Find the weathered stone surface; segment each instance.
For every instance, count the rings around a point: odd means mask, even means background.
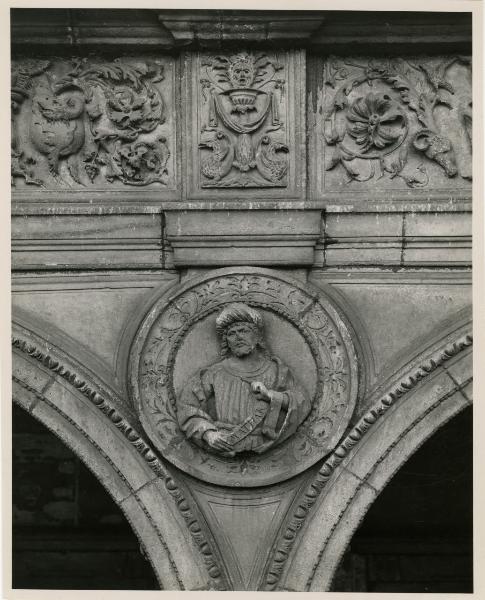
[[[364,200],[370,193],[386,199],[393,196],[418,198],[421,192],[448,190],[470,190],[471,168],[471,64],[469,59],[459,56],[428,57],[419,56],[387,59],[358,57],[330,57],[315,64],[322,74],[313,90],[309,108],[315,120],[315,126],[311,131],[311,187],[314,198],[322,195],[338,203],[345,197]]]
[[[301,476],[279,486],[264,488],[237,490],[211,486],[199,481],[192,483],[191,488],[195,499],[205,517],[221,551],[221,555],[231,579],[231,584],[235,590],[259,589],[263,583],[264,570],[279,528],[301,485]]]
[[[461,318],[460,312],[469,307],[471,302],[469,278],[461,274],[444,280],[436,274],[405,274],[399,275],[391,273],[334,273],[314,272],[310,280],[316,284],[327,283],[342,293],[355,313],[355,317],[363,326],[362,335],[368,340],[369,346],[365,349],[371,366],[368,372],[368,385],[370,386],[391,371],[396,361],[399,363],[403,353],[417,351],[420,347],[424,348],[439,332],[452,327],[455,320]],[[364,403],[357,411],[363,410]]]
[[[12,181],[14,185],[53,190],[110,188],[114,190],[129,186],[157,186],[163,196],[163,190],[175,190],[177,177],[176,162],[175,112],[173,96],[175,64],[164,57],[137,57],[131,58],[123,57],[113,59],[72,57],[70,61],[60,61],[56,58],[20,59],[12,62]]]
[[[138,491],[137,496],[141,501],[154,526],[164,538],[179,572],[179,576],[188,590],[205,589],[209,587],[209,578],[203,563],[203,557],[198,551],[192,539],[186,535],[187,527],[174,502],[172,510],[161,510],[157,497],[167,497],[167,492],[164,483],[158,479],[153,481]],[[175,545],[172,540],[179,540]]]
[[[93,217],[77,215],[35,216],[18,216],[12,218],[12,241],[13,267],[18,270],[87,269],[158,269],[164,266],[164,255],[160,235],[162,220],[160,215],[105,215]]]
[[[290,560],[285,570],[284,585],[288,589],[307,591],[307,578],[314,565],[314,561],[318,554],[318,550],[324,546],[345,509],[353,500],[357,487],[361,484],[361,480],[352,473],[342,470],[333,481],[333,485],[329,486],[322,497],[321,502],[325,497],[325,504],[328,510],[324,519],[318,521],[318,528],[315,519],[307,525],[298,536],[303,540],[298,550]],[[374,490],[367,488],[365,493],[368,504],[376,495]]]
[[[312,465],[333,447],[344,430],[353,411],[357,393],[357,365],[351,333],[340,316],[339,309],[327,298],[279,274],[267,270],[246,268],[218,270],[187,284],[158,299],[146,315],[136,337],[130,356],[130,388],[134,405],[147,432],[163,456],[185,471],[201,479],[228,486],[254,487],[288,479]],[[233,396],[234,410],[250,399],[235,399],[242,384],[248,395],[257,391],[246,389],[248,383],[261,386],[257,377],[243,372],[238,366],[241,375],[232,377],[227,390],[216,392],[216,386],[221,386],[223,373],[231,369],[222,363],[222,370],[216,381],[204,383],[201,377],[209,377],[210,365],[217,358],[216,315],[235,303],[244,304],[260,311],[267,330],[278,374],[263,380],[277,394],[273,416],[271,403],[263,427],[272,441],[257,444],[250,456],[236,451],[220,457],[199,438],[198,426],[187,424],[186,420],[195,419],[205,431],[217,429],[214,423],[227,422],[231,415],[222,416],[208,405],[209,397],[228,394]],[[232,421],[241,428],[241,435],[257,415]],[[231,428],[231,436],[236,434],[237,427]],[[193,389],[187,389],[189,380]]]
[[[227,211],[215,210],[209,211],[195,210],[191,211],[166,211],[166,237],[174,252],[173,261],[175,266],[221,266],[238,264],[267,266],[312,265],[315,259],[314,250],[316,242],[320,235],[320,211],[305,211],[285,210],[277,211],[261,210],[249,211],[235,210]]]
[[[80,358],[82,363],[119,389],[124,385],[124,362],[131,342],[130,331],[135,328],[140,318],[139,307],[157,287],[167,288],[179,279],[171,273],[157,274],[144,273],[134,274],[112,272],[111,274],[58,275],[54,276],[48,274],[33,276],[29,274],[15,276],[13,280],[13,319],[26,323],[53,343]],[[112,320],[114,313],[118,318]]]
[[[470,14],[226,11],[74,10],[13,11],[12,109],[14,400],[53,431],[89,466],[127,516],[163,589],[327,591],[337,564],[361,518],[395,472],[430,435],[471,402],[471,81]],[[395,555],[381,577],[396,584]],[[421,572],[403,563],[410,579]]]
[[[250,196],[262,198],[300,199],[305,196],[306,186],[304,164],[304,128],[301,108],[305,92],[304,67],[304,54],[292,51],[261,54],[250,52],[228,53],[224,55],[195,54],[188,56],[186,131],[184,151],[190,163],[190,177],[187,195],[191,199],[212,199],[221,198],[232,200]]]
[[[33,393],[41,394],[53,381],[54,377],[48,370],[34,367],[31,362],[20,354],[17,354],[12,364],[12,375],[14,378],[21,379],[31,391]]]

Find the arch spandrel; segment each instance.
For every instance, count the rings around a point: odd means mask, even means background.
[[[426,436],[470,400],[471,377],[466,309],[471,303],[472,10],[459,12],[299,11],[91,10],[13,9],[11,16],[12,240],[15,399],[73,446],[126,511],[165,589],[325,590],[355,524],[391,476]],[[217,330],[225,309],[232,317]]]
[[[148,556],[162,589],[215,589],[223,585],[224,575],[217,566],[205,534],[198,523],[196,509],[187,503],[184,493],[129,420],[96,383],[81,378],[82,367],[66,356],[62,356],[62,351],[50,349],[50,354],[45,353],[45,344],[33,334],[17,327],[13,335],[14,357],[14,377],[13,386],[14,400],[64,441],[94,473],[124,513]],[[187,531],[187,523],[191,523],[196,533],[185,538],[182,532]]]
[[[329,589],[336,568],[356,528],[379,493],[405,461],[437,430],[450,419],[471,404],[472,361],[471,354],[472,336],[465,331],[453,341],[435,348],[433,353],[420,357],[419,366],[406,373],[400,372],[400,382],[381,392],[378,399],[346,436],[331,456],[325,460],[317,476],[300,499],[300,505],[306,509],[298,515],[300,534],[289,544],[284,542],[285,534],[278,542],[285,553],[285,560],[269,568],[266,580],[267,589],[321,591]],[[295,527],[294,518],[286,523],[286,532]]]

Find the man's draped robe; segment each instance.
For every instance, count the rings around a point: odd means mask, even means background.
[[[209,448],[202,436],[209,430],[224,432],[229,442],[236,438],[242,424],[247,423],[243,437],[232,445],[233,452],[251,451],[259,453],[291,436],[310,411],[310,402],[305,391],[296,382],[287,366],[277,357],[267,357],[255,371],[240,371],[226,359],[199,371],[187,384],[178,398],[177,407],[177,414],[179,425],[188,438],[208,450]],[[267,402],[257,399],[251,388],[251,382],[260,381],[270,390],[271,401]],[[257,420],[261,421],[253,427]]]

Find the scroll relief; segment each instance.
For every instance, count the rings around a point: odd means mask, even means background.
[[[286,479],[302,471],[332,449],[349,421],[355,402],[357,387],[356,361],[350,335],[334,308],[288,282],[266,276],[241,273],[217,277],[184,290],[165,306],[161,301],[150,312],[140,330],[132,353],[131,384],[135,402],[145,429],[165,457],[182,469],[205,480],[226,485],[258,486]]]
[[[12,68],[12,184],[19,186],[25,184],[42,188],[90,187],[116,183],[128,186],[167,185],[170,179],[169,166],[171,155],[170,125],[167,121],[167,103],[162,83],[169,65],[156,60],[115,59],[109,63],[85,58],[75,58],[70,61],[28,59],[15,61]]]
[[[285,66],[274,57],[244,53],[229,56],[219,56],[202,59],[200,69],[200,90],[202,98],[202,125],[199,139],[201,184],[202,188],[221,187],[287,187],[288,155],[289,151],[281,107],[284,103],[285,77]]]
[[[470,180],[472,176],[471,167],[472,127],[471,61],[465,57],[370,60],[358,60],[330,58],[325,64],[324,79],[324,139],[327,147],[333,149],[325,164],[325,171],[342,169],[349,182],[376,181],[384,177],[401,181],[409,188],[420,188],[451,178]]]

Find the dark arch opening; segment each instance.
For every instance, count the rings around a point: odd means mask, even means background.
[[[337,570],[331,591],[374,592],[406,592],[469,593],[473,591],[473,531],[472,462],[473,458],[472,435],[472,407],[466,409],[436,432],[403,466],[379,495],[355,533]]]
[[[36,589],[102,589],[155,590],[160,589],[150,564],[143,555],[138,541],[125,517],[101,484],[91,472],[64,443],[39,422],[14,404],[12,419],[12,449],[13,463],[12,482],[13,588]]]

